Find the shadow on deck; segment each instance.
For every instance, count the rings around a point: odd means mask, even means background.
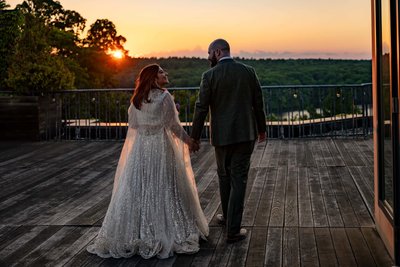
[[[114,172],[122,144],[118,142],[0,143],[0,266],[207,266],[392,266],[392,261],[375,229],[372,216],[373,202],[373,140],[269,140],[266,146],[257,146],[253,154],[247,190],[243,223],[249,233],[248,239],[233,245],[225,244],[224,231],[216,223],[215,216],[220,210],[216,165],[212,147],[204,142],[200,152],[191,156],[198,187],[201,204],[210,223],[210,241],[202,243],[200,252],[193,255],[179,255],[166,260],[144,260],[137,256],[127,259],[102,259],[86,252],[85,247],[95,236],[101,224],[110,199]]]

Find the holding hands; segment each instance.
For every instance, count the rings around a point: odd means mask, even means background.
[[[192,152],[197,152],[200,148],[200,140],[196,140],[192,138],[191,137],[188,146],[189,144],[189,151]]]
[[[258,142],[260,143],[266,141],[266,132],[262,132],[258,134]]]

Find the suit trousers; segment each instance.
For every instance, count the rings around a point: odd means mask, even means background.
[[[240,232],[242,217],[244,206],[244,201],[250,163],[251,155],[254,149],[255,141],[238,143],[224,146],[215,146],[215,152],[217,164],[217,171],[219,178],[219,185],[222,209],[224,218],[226,219],[226,224],[228,235],[236,234]]]

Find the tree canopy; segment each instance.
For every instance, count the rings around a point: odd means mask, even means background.
[[[5,10],[8,6],[5,1],[1,0],[0,5],[1,10],[0,19],[3,25],[0,29],[2,36],[0,44],[0,56],[5,55],[0,61],[0,85],[2,89],[10,89],[23,94],[35,94],[39,92],[61,90],[77,88],[110,87],[115,86],[113,76],[116,70],[113,60],[108,53],[112,50],[117,49],[127,53],[123,46],[127,38],[117,34],[116,26],[109,20],[98,20],[90,27],[87,36],[83,36],[86,20],[77,11],[64,9],[60,2],[51,0],[26,0],[17,6],[15,10]],[[15,14],[16,18],[10,21],[10,14]]]
[[[87,36],[86,40],[85,40],[89,47],[92,47],[104,51],[110,51],[119,50],[127,52],[122,45],[126,42],[126,38],[120,35],[117,35],[117,31],[115,25],[110,21],[106,19],[98,19],[95,23],[91,25],[89,30]]]
[[[2,10],[8,7],[10,6],[5,2],[7,1],[4,0],[0,0],[0,10]]]

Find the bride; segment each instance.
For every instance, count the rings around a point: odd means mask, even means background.
[[[199,238],[205,239],[208,235],[208,224],[199,203],[198,195],[190,160],[189,149],[196,145],[181,127],[172,96],[163,86],[168,84],[168,75],[157,63],[144,67],[140,72],[128,112],[129,116],[129,127],[124,145],[122,149],[115,176],[112,197],[101,228],[93,243],[86,248],[90,252],[104,258],[112,257],[116,258],[125,257],[130,257],[137,254],[146,259],[155,256],[163,259],[171,256],[175,253],[196,253],[199,249]]]

